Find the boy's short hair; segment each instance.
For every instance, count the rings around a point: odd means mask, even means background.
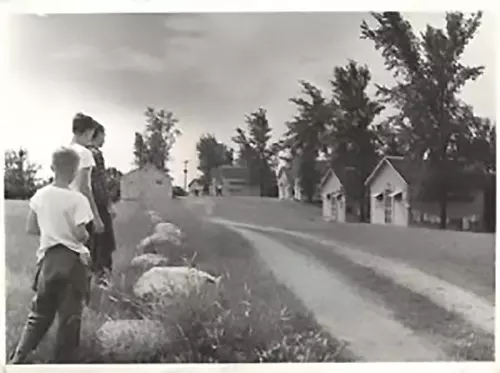
[[[52,164],[55,173],[60,172],[65,172],[71,170],[73,170],[77,168],[80,161],[80,157],[76,151],[68,147],[63,146],[55,150],[52,155]]]
[[[74,117],[72,123],[72,130],[75,135],[79,135],[84,133],[90,130],[95,129],[95,125],[96,123],[91,117],[86,115],[82,113],[77,113]]]
[[[98,135],[105,132],[105,130],[104,126],[99,123],[98,122],[94,120],[94,128],[95,130],[93,135],[93,139],[97,138]]]

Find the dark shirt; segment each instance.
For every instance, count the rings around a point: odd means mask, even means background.
[[[88,146],[88,149],[92,152],[96,165],[92,168],[91,177],[91,181],[93,196],[96,204],[103,205],[107,206],[110,201],[108,190],[106,172],[104,159],[101,151],[97,148],[93,146]]]

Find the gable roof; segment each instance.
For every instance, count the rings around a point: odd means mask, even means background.
[[[173,179],[169,174],[159,169],[154,165],[150,163],[148,163],[140,167],[138,167],[124,174],[122,177],[127,177],[139,171],[143,171],[151,169],[151,170],[155,171],[163,176],[164,176],[170,179]]]
[[[357,198],[359,193],[359,181],[356,173],[349,167],[341,166],[337,164],[329,167],[322,180],[320,184],[321,190],[333,174],[339,179],[340,183],[348,196],[352,197]]]
[[[212,177],[213,178],[220,182],[224,179],[240,180],[249,181],[249,172],[248,168],[244,167],[236,166],[222,166],[213,170]]]
[[[407,184],[411,184],[416,181],[416,176],[418,171],[417,167],[414,162],[410,160],[400,156],[384,156],[376,166],[372,172],[365,181],[365,186],[370,184],[371,182],[382,168],[387,165],[393,168],[402,178]]]
[[[188,185],[188,187],[190,187],[194,184],[197,183],[201,184],[201,180],[198,178],[194,178]]]
[[[408,159],[402,158],[392,158],[389,162],[403,178],[409,185],[415,182],[417,178],[418,169],[414,162]]]

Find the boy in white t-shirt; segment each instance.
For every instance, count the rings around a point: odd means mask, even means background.
[[[70,185],[71,189],[81,192],[89,201],[94,217],[92,224],[87,227],[92,238],[93,233],[102,233],[104,230],[104,225],[101,218],[93,196],[91,181],[91,172],[95,164],[94,158],[92,152],[86,147],[92,143],[92,139],[96,128],[96,123],[94,119],[81,113],[77,113],[73,119],[72,129],[73,137],[70,147],[79,155],[80,161],[78,169],[74,179]]]
[[[88,264],[90,260],[90,252],[84,244],[89,238],[86,226],[94,218],[88,201],[81,193],[71,190],[69,186],[77,172],[80,159],[77,153],[69,147],[63,147],[54,152],[52,158],[52,169],[55,174],[53,183],[39,189],[31,199],[27,223],[27,233],[40,236],[40,244],[36,254],[37,258],[37,269],[32,289],[36,292],[27,321],[18,345],[11,358],[9,364],[23,364],[28,356],[38,345],[52,324],[57,313],[59,322],[57,331],[55,351],[55,363],[76,363],[80,336],[81,318],[85,301],[89,292],[89,275]]]

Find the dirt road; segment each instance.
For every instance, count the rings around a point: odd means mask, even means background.
[[[338,225],[322,222],[313,213],[320,214],[314,207],[241,198],[222,198],[187,202],[191,208],[197,209],[213,222],[235,229],[252,242],[265,262],[274,272],[277,278],[291,289],[316,316],[319,322],[336,337],[347,341],[352,352],[365,361],[396,361],[493,360],[494,332],[494,281],[490,272],[494,272],[489,236],[462,236],[458,242],[453,232],[439,232],[444,238],[430,231],[412,230],[393,230],[367,225]],[[464,248],[463,241],[469,239],[477,245],[473,248]]]

